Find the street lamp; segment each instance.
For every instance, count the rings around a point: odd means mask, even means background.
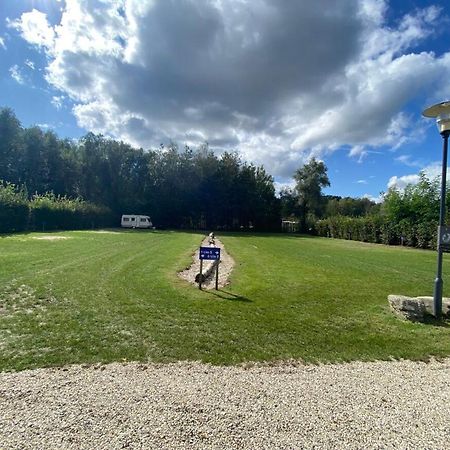
[[[437,250],[438,250],[437,267],[437,272],[434,286],[433,303],[433,313],[436,319],[441,319],[442,313],[442,294],[443,290],[442,269],[443,243],[443,237],[447,238],[448,230],[444,230],[445,212],[446,190],[447,158],[448,150],[448,140],[450,133],[450,101],[446,101],[432,106],[423,111],[423,116],[430,118],[435,118],[440,133],[443,138],[443,154],[442,165],[441,188],[440,209]]]

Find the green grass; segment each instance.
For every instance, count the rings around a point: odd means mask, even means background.
[[[399,358],[420,359],[450,355],[450,329],[447,324],[436,326],[400,321],[389,312],[387,294],[430,295],[433,287],[436,252],[326,239],[277,235],[231,234],[219,236],[237,262],[230,285],[219,291],[200,291],[177,277],[175,273],[190,264],[192,254],[202,240],[200,234],[164,231],[118,231],[114,233],[82,232],[61,232],[50,235],[67,239],[51,240],[37,239],[51,234],[38,233],[10,235],[0,238],[0,371],[69,364],[133,360],[166,362],[181,360],[199,360],[216,364],[232,364],[248,361],[299,359],[309,362],[326,362]],[[444,269],[449,266],[450,258],[445,254]]]

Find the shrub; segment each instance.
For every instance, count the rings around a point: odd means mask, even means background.
[[[43,195],[35,195],[28,201],[26,190],[17,188],[14,184],[0,181],[0,233],[15,232],[29,230],[60,230],[95,228],[114,225],[114,216],[109,208],[84,201],[80,198],[72,199],[62,196],[56,196],[52,193],[47,193]]]
[[[64,196],[56,196],[52,193],[48,193],[43,195],[35,195],[30,202],[31,214],[31,227],[34,229],[45,229],[49,230],[60,229],[84,229],[112,225],[112,214],[109,208],[93,204],[79,199],[70,199]]]
[[[437,236],[437,221],[431,221],[415,224],[405,218],[398,223],[394,223],[386,217],[378,216],[351,217],[337,216],[333,216],[326,219],[317,221],[315,228],[318,235],[320,236],[355,240],[374,243],[382,243],[388,245],[395,245],[402,244],[407,246],[423,248],[436,248]]]
[[[14,232],[26,230],[28,225],[29,209],[26,192],[22,189],[18,189],[14,184],[6,182],[0,181],[0,232],[4,233],[9,232]]]

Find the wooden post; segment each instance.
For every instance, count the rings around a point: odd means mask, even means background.
[[[203,261],[204,260],[200,259],[200,269],[199,284],[199,288],[201,291],[202,287],[202,280],[203,274],[202,276]]]
[[[216,266],[216,277],[215,290],[218,290],[218,282],[219,268],[220,260],[218,260]]]

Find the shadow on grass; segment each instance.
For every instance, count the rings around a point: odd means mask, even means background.
[[[428,315],[427,314],[424,318],[423,322],[426,326],[427,325],[444,328],[450,328],[450,322],[447,320],[437,320],[434,316]]]
[[[245,302],[249,303],[250,302],[254,302],[246,297],[234,294],[230,292],[220,289],[222,290],[215,291],[211,290],[209,293],[215,296],[225,300],[234,301]]]

